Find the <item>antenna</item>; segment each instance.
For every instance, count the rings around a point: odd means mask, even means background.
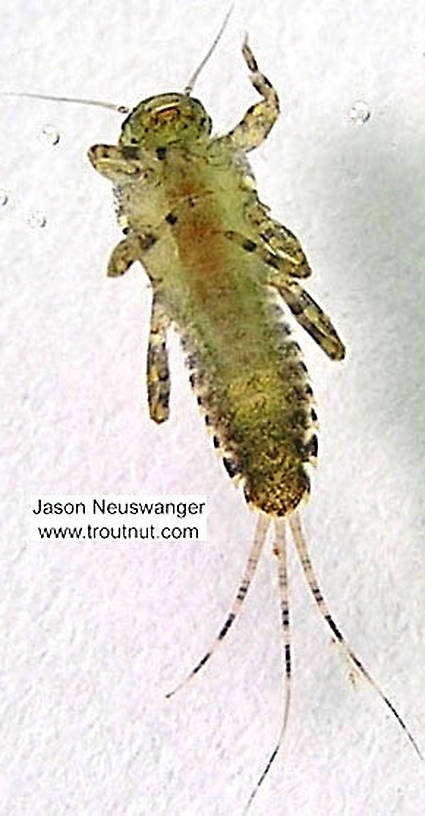
[[[113,111],[122,115],[126,115],[130,112],[130,108],[126,106],[102,101],[83,98],[77,98],[28,92],[16,92],[4,91],[0,93],[0,97],[31,98],[51,101],[71,103],[99,107]],[[184,94],[189,96],[199,75],[215,49],[224,31],[235,4],[232,3],[226,15],[218,33],[208,51],[192,75],[184,90]]]
[[[60,102],[66,102],[99,107],[114,111],[123,115],[128,114],[130,110],[127,106],[95,100],[82,98],[73,98],[27,92],[7,92],[0,92],[0,96],[32,98],[37,99],[41,99]]]
[[[184,90],[184,95],[190,96],[193,90],[196,80],[215,49],[224,31],[235,4],[233,2],[226,15],[218,33],[215,38],[207,53],[204,57],[201,62],[192,75]]]

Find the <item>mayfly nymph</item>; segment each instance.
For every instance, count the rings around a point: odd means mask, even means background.
[[[286,693],[281,733],[249,801],[249,806],[280,748],[289,712],[291,661],[285,527],[291,530],[306,578],[320,611],[352,666],[373,686],[402,727],[417,752],[421,753],[401,717],[349,646],[334,621],[318,584],[308,552],[297,507],[309,494],[308,468],[317,457],[317,420],[311,388],[299,347],[282,318],[282,302],[331,360],[343,360],[344,347],[329,318],[298,282],[312,273],[297,237],[271,217],[259,198],[244,154],[262,144],[279,115],[278,94],[260,70],[246,39],[241,50],[260,101],[250,107],[240,122],[226,135],[211,136],[212,122],[201,102],[191,96],[193,81],[183,93],[170,93],[144,99],[125,119],[117,146],[95,145],[88,153],[94,168],[113,183],[119,221],[126,236],[111,253],[107,275],[120,277],[136,259],[142,263],[153,288],[147,367],[149,414],[157,423],[168,419],[170,386],[166,344],[167,327],[174,324],[181,336],[192,385],[228,474],[242,483],[247,503],[257,514],[257,525],[251,552],[232,607],[216,639],[186,680],[198,673],[230,629],[250,586],[269,527],[274,522],[284,648]]]
[[[344,359],[345,348],[329,318],[299,283],[312,273],[302,247],[292,232],[269,216],[269,208],[260,202],[245,154],[263,143],[279,115],[279,96],[258,65],[246,38],[241,49],[253,85],[261,98],[226,135],[211,135],[212,121],[201,102],[192,96],[194,82],[222,33],[224,26],[183,93],[173,92],[147,98],[129,112],[122,107],[94,102],[127,113],[117,145],[95,144],[88,153],[92,166],[112,183],[123,239],[113,248],[106,273],[111,277],[121,277],[136,260],[142,264],[153,288],[147,362],[147,388],[150,417],[158,424],[168,420],[170,384],[166,339],[171,324],[179,331],[190,374],[190,381],[229,476],[243,485],[246,501],[257,517],[254,539],[245,570],[230,611],[213,644],[182,683],[166,696],[170,697],[201,669],[231,628],[250,587],[270,526],[274,525],[283,636],[285,700],[281,729],[276,744],[248,801],[248,808],[267,774],[282,744],[290,706],[291,657],[286,530],[290,529],[309,586],[321,614],[353,669],[371,684],[399,724],[422,760],[422,755],[406,724],[346,641],[330,613],[309,556],[298,509],[310,492],[309,468],[317,458],[317,417],[305,363],[283,315],[286,308],[332,361]],[[72,100],[92,104],[92,100]]]

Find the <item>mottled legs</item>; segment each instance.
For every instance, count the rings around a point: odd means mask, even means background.
[[[279,114],[279,102],[277,93],[267,78],[259,71],[257,63],[246,39],[245,39],[242,50],[243,56],[251,73],[250,79],[254,87],[263,98],[261,102],[256,103],[249,108],[242,119],[229,133],[217,138],[217,142],[225,142],[230,148],[243,152],[247,152],[255,148],[262,143],[269,133]]]
[[[265,283],[275,288],[284,300],[297,320],[327,355],[333,360],[342,360],[345,354],[345,348],[329,318],[315,301],[294,279],[297,275],[298,268],[289,256],[285,257],[281,254],[273,254],[263,243],[255,241],[233,230],[229,230],[224,233],[226,238],[239,246],[244,252],[254,253],[263,267],[267,269]]]
[[[162,423],[168,419],[169,413],[170,378],[166,345],[166,333],[169,325],[169,321],[154,295],[152,301],[150,329],[147,360],[147,382],[149,410],[151,419],[158,423]]]

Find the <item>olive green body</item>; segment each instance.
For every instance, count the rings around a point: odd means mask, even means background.
[[[284,514],[295,507],[308,489],[309,481],[303,464],[311,458],[306,443],[310,424],[311,394],[297,348],[290,339],[275,292],[267,284],[262,264],[256,256],[228,240],[226,231],[235,230],[254,240],[258,236],[247,215],[259,206],[250,178],[241,164],[230,160],[223,146],[216,145],[210,156],[170,145],[161,161],[152,156],[156,171],[140,182],[119,187],[117,194],[130,234],[156,233],[158,225],[165,222],[168,227],[141,260],[150,278],[159,302],[184,339],[192,372],[192,381],[226,458],[227,469],[244,477],[246,498],[255,507],[271,514]]]
[[[269,217],[267,208],[260,203],[245,153],[264,140],[279,112],[277,94],[259,69],[246,42],[243,51],[255,87],[265,100],[252,106],[231,132],[220,137],[211,137],[211,120],[200,102],[188,95],[173,93],[149,98],[138,105],[124,122],[118,146],[97,145],[88,152],[94,168],[113,182],[119,221],[126,237],[114,248],[108,268],[108,275],[122,275],[135,259],[142,263],[152,283],[153,299],[148,358],[148,394],[151,417],[159,423],[168,418],[169,378],[165,331],[172,322],[180,332],[191,372],[191,380],[229,474],[243,480],[246,499],[255,508],[269,515],[283,516],[294,510],[309,490],[308,463],[316,459],[317,447],[312,393],[298,345],[290,339],[288,326],[283,322],[282,297],[298,321],[332,359],[342,359],[345,350],[328,317],[296,281],[311,272],[299,242],[291,232]]]
[[[260,203],[244,153],[260,145],[279,116],[279,99],[269,80],[260,71],[246,38],[242,50],[252,84],[262,99],[248,109],[240,122],[226,135],[211,138],[211,120],[200,102],[190,96],[193,80],[184,94],[172,93],[146,99],[133,110],[124,123],[118,146],[97,145],[88,152],[95,169],[113,182],[119,220],[126,237],[114,248],[108,266],[108,276],[121,276],[136,259],[142,263],[151,281],[153,293],[148,349],[147,381],[150,416],[158,423],[167,420],[169,408],[169,373],[166,343],[167,328],[173,323],[180,333],[195,390],[229,475],[242,479],[247,502],[260,512],[249,557],[235,599],[214,643],[187,677],[192,679],[209,660],[232,626],[249,589],[272,518],[289,516],[288,521],[308,584],[323,617],[353,667],[376,689],[422,759],[418,746],[398,713],[349,646],[334,621],[315,576],[296,508],[309,491],[308,467],[317,456],[316,419],[306,367],[283,319],[283,303],[331,360],[342,360],[346,350],[329,318],[298,281],[312,273],[299,242],[290,231],[269,217],[267,208]],[[278,560],[278,579],[285,665],[285,705],[280,736],[247,803],[246,814],[282,745],[289,711],[291,668],[287,558],[285,520],[276,520],[274,551]]]

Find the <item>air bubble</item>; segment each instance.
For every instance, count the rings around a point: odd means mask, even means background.
[[[36,211],[31,214],[27,220],[28,226],[34,229],[39,228],[43,228],[46,226],[47,220],[43,213],[39,212],[40,211]]]
[[[360,125],[365,124],[369,120],[371,116],[371,112],[367,105],[364,101],[356,101],[352,106],[349,112],[349,116],[353,124]]]
[[[58,144],[60,140],[60,133],[54,125],[49,124],[45,124],[42,128],[39,136],[40,140],[48,144],[53,146]]]
[[[8,203],[9,199],[8,193],[4,189],[0,188],[0,206],[4,206]]]

